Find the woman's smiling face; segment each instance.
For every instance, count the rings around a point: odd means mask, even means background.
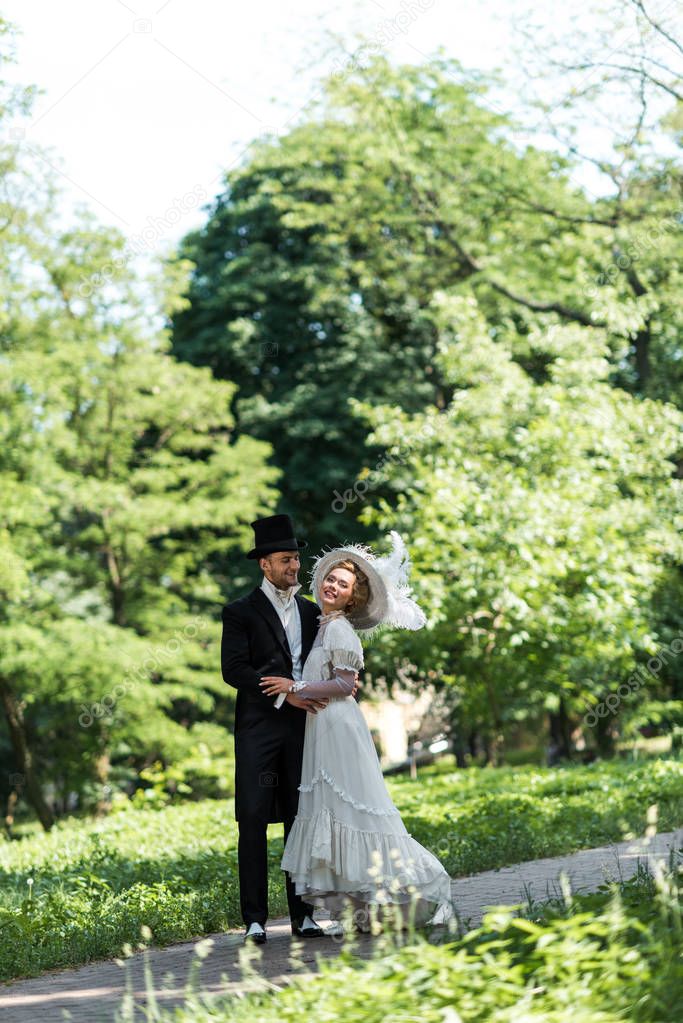
[[[324,612],[328,613],[335,610],[343,610],[352,598],[355,579],[353,572],[343,568],[333,568],[326,576],[321,587],[321,596]]]

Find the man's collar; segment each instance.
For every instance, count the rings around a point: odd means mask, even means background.
[[[275,599],[281,606],[286,606],[295,595],[301,588],[301,584],[294,585],[285,590],[280,590],[264,575],[262,580],[261,589],[268,595]]]

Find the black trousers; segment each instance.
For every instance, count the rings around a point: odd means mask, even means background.
[[[239,830],[238,861],[241,913],[246,926],[256,922],[264,926],[268,917],[268,874],[267,831],[268,823],[273,820],[273,809],[277,805],[284,824],[285,843],[297,812],[303,752],[303,728],[287,728],[284,721],[274,729],[261,721],[252,721],[235,733],[236,785],[236,809]],[[290,876],[286,873],[286,888],[290,920],[299,922],[307,915],[312,916],[314,907],[296,895]]]

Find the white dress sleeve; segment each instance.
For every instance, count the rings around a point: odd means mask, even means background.
[[[364,664],[362,646],[358,636],[346,618],[336,618],[327,624],[322,642],[323,649],[329,651],[331,663],[335,667],[349,668],[355,671],[361,670]]]

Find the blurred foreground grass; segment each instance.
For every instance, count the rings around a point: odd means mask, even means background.
[[[419,1020],[423,1023],[672,1023],[679,1020],[683,996],[683,918],[679,882],[680,869],[656,880],[643,873],[630,882],[541,909],[518,912],[500,908],[488,913],[480,927],[460,939],[432,945],[419,934],[401,939],[383,935],[375,939],[373,959],[357,960],[347,948],[336,959],[321,962],[319,976],[296,978],[285,989],[237,997],[226,996],[204,1003],[199,989],[188,993],[186,1006],[170,1016],[162,1012],[154,1019],[176,1023],[278,1023],[309,1018],[321,1020],[343,1019],[347,1023],[394,1023]],[[117,1022],[131,1023],[133,1001],[123,1003]]]

